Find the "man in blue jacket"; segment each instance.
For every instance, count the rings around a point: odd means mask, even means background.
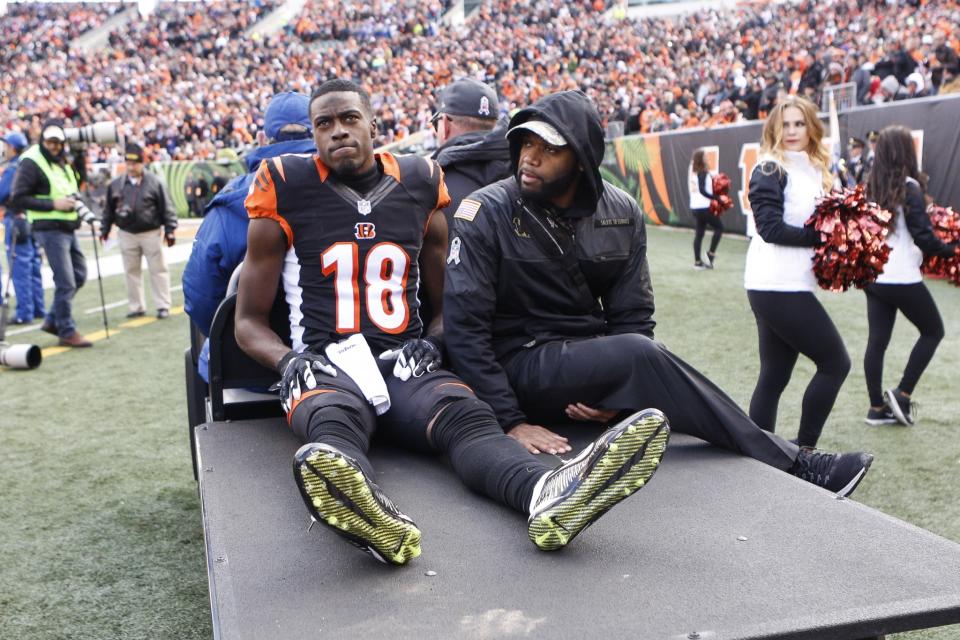
[[[41,256],[30,231],[30,226],[24,212],[14,209],[9,201],[14,179],[22,153],[28,146],[28,140],[21,132],[12,131],[3,136],[5,165],[0,178],[0,205],[6,208],[3,218],[5,233],[5,242],[10,274],[17,299],[16,312],[10,324],[21,325],[30,324],[36,319],[43,319],[45,315],[44,295],[41,276]]]
[[[258,166],[262,160],[286,154],[316,153],[309,116],[309,96],[294,92],[285,92],[274,95],[266,110],[263,130],[257,135],[262,145],[244,158],[249,173],[232,179],[207,205],[205,216],[196,236],[191,254],[183,274],[183,289],[186,312],[205,336],[209,334],[215,311],[225,296],[230,277],[237,266],[244,259],[247,243],[247,229],[249,221],[244,202]],[[198,369],[202,378],[208,382],[207,366],[209,355],[209,342],[205,341],[199,358]]]

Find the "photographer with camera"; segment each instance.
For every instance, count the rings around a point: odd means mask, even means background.
[[[80,348],[93,346],[76,329],[76,324],[72,316],[72,302],[77,290],[87,281],[86,261],[74,233],[83,222],[93,222],[93,214],[77,197],[82,171],[69,162],[65,153],[66,133],[60,120],[49,120],[43,126],[40,144],[29,147],[22,155],[14,180],[11,197],[12,208],[26,212],[35,240],[43,250],[53,274],[55,289],[53,303],[40,329],[59,337],[59,345]]]
[[[174,231],[178,224],[172,201],[164,185],[155,174],[144,170],[144,152],[138,144],[128,143],[125,150],[126,175],[115,179],[108,187],[100,240],[106,241],[114,224],[118,227],[117,237],[123,260],[129,304],[128,319],[145,315],[145,305],[141,273],[142,256],[146,258],[158,320],[168,318],[171,304],[170,277],[163,250],[164,241],[171,248],[175,242]]]

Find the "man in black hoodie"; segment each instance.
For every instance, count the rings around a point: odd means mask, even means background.
[[[437,160],[444,172],[445,182],[452,201],[445,211],[449,224],[462,199],[474,191],[510,175],[509,147],[506,139],[505,121],[498,127],[499,105],[497,94],[491,87],[472,79],[461,79],[447,86],[440,94],[440,106],[431,121],[436,131],[439,147],[432,157]]]
[[[599,169],[606,148],[599,116],[591,101],[580,91],[563,91],[546,97],[512,117],[508,131],[512,176],[469,195],[455,213],[447,262],[443,309],[445,341],[451,362],[466,383],[493,408],[503,429],[533,452],[565,453],[571,449],[565,439],[542,426],[567,419],[606,421],[621,411],[650,407],[662,410],[676,430],[756,459],[844,495],[851,493],[873,460],[869,454],[835,454],[805,450],[758,427],[724,392],[654,339],[654,301],[647,262],[644,220],[635,199],[602,179]]]

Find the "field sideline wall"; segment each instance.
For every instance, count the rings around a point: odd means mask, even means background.
[[[757,160],[762,122],[752,122],[712,129],[629,136],[608,141],[602,172],[605,178],[635,196],[650,223],[693,227],[693,221],[688,204],[688,173],[693,151],[706,146],[712,168],[726,173],[731,179],[731,195],[735,206],[723,214],[723,222],[727,230],[743,234],[747,232],[749,207],[747,192],[749,176]],[[960,94],[898,102],[891,104],[850,109],[839,115],[840,139],[845,143],[852,136],[865,139],[868,131],[880,129],[898,123],[911,129],[920,149],[922,170],[929,176],[928,192],[940,205],[960,208],[960,180],[956,179],[960,153]]]

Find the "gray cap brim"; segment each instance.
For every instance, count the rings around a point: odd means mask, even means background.
[[[539,120],[529,120],[508,130],[507,135],[508,137],[518,130],[527,130],[537,135],[549,144],[556,147],[566,146],[568,143],[561,133],[549,123]]]

